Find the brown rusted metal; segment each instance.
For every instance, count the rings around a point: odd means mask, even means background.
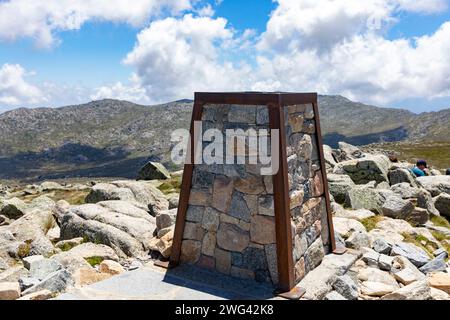
[[[276,93],[254,92],[237,92],[233,93],[207,92],[197,92],[194,98],[213,104],[227,104],[250,105],[266,105],[270,104],[279,108],[283,105],[312,103],[312,102],[317,100],[317,93]],[[282,99],[281,103],[280,105],[280,99]]]
[[[334,254],[338,255],[342,255],[347,252],[347,248],[341,246],[337,247],[336,245],[336,248],[331,252]]]
[[[190,147],[187,152],[186,159],[189,159],[184,166],[179,204],[177,214],[171,255],[170,258],[171,265],[176,265],[180,262],[181,248],[185,224],[186,215],[189,203],[189,200],[192,182],[192,178],[194,166],[195,151],[196,141],[194,141],[194,125],[195,121],[201,121],[203,104],[200,100],[196,100],[194,104],[191,121],[190,132],[190,137],[189,141]]]
[[[164,261],[158,260],[154,262],[154,266],[160,267],[166,269],[170,269],[176,266],[170,261]]]
[[[306,294],[306,290],[300,287],[295,287],[289,291],[285,292],[280,292],[276,291],[275,294],[276,295],[279,297],[284,298],[290,300],[298,300]]]
[[[332,212],[330,202],[330,198],[328,184],[326,168],[323,146],[322,136],[320,124],[320,117],[319,113],[317,99],[313,104],[314,116],[316,131],[316,140],[317,150],[318,150],[321,169],[323,184],[324,195],[326,200],[326,205],[328,225],[329,235],[330,248],[330,252],[334,252],[336,249],[336,245],[334,232]]]
[[[273,177],[274,204],[275,218],[276,235],[278,278],[279,280],[278,285],[279,291],[288,292],[295,286],[294,271],[294,265],[292,252],[293,248],[292,241],[291,221],[287,163],[286,146],[286,140],[284,118],[284,113],[279,102],[277,105],[269,104],[269,121],[271,130],[279,130],[279,170]]]

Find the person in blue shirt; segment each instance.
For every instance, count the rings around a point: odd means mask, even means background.
[[[446,171],[446,175],[450,175],[450,169],[449,167]]]
[[[416,177],[420,177],[428,175],[427,174],[427,164],[425,160],[418,160],[415,167],[412,170],[412,171]]]

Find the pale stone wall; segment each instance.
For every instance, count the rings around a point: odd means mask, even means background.
[[[295,268],[295,278],[297,283],[310,271],[320,264],[329,247],[329,238],[326,207],[326,201],[324,195],[323,182],[316,139],[316,131],[312,104],[285,107],[284,112],[287,147],[288,173],[290,193],[290,202],[293,243],[293,256]]]
[[[258,165],[250,165],[246,160],[246,164],[224,165],[194,165],[192,186],[186,218],[186,223],[181,250],[181,262],[194,264],[236,277],[253,279],[260,282],[270,282],[276,285],[278,280],[276,249],[276,241],[272,176],[261,176]],[[307,272],[316,267],[321,261],[328,248],[328,227],[322,177],[315,135],[316,131],[312,105],[285,107],[285,119],[290,190],[293,245],[293,253],[296,281],[301,280]],[[203,131],[215,127],[223,132],[230,128],[253,129],[269,128],[268,106],[205,105],[202,113]]]

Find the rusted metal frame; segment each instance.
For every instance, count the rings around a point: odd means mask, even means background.
[[[213,92],[215,93],[207,92],[198,92],[194,94],[196,99],[213,104],[226,104],[249,105],[266,105],[270,104],[280,107],[280,99],[282,99],[284,104],[302,104],[311,103],[317,99],[317,93],[269,93],[245,92],[227,93]]]
[[[186,159],[191,161],[186,161],[184,168],[182,180],[180,198],[178,207],[171,254],[170,259],[170,267],[178,265],[180,261],[181,252],[181,248],[185,226],[186,215],[189,204],[189,200],[192,183],[193,170],[195,165],[194,163],[196,151],[195,149],[196,143],[194,139],[194,125],[195,121],[201,121],[202,113],[204,102],[200,100],[195,100],[192,114],[190,130],[190,137],[189,141],[190,147],[187,152]]]
[[[341,248],[336,248],[335,236],[334,232],[332,212],[330,203],[330,199],[325,161],[320,123],[320,117],[319,113],[317,99],[314,103],[313,101],[314,118],[316,130],[316,143],[319,156],[321,170],[323,182],[323,187],[326,204],[327,217],[329,234],[330,252],[341,254],[346,251],[342,252]]]
[[[273,177],[274,208],[275,212],[276,241],[277,253],[278,281],[278,291],[286,293],[295,287],[294,270],[294,265],[292,251],[293,250],[292,239],[290,205],[287,162],[286,147],[286,139],[283,108],[281,108],[280,100],[276,105],[272,104],[268,104],[269,112],[269,121],[271,130],[279,130],[279,167],[278,171]]]
[[[312,104],[317,101],[317,93],[296,93],[298,94],[292,93],[294,94],[284,94],[280,95],[280,105],[282,108],[287,106],[305,104]]]

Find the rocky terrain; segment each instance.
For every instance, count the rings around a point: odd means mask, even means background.
[[[48,179],[83,177],[120,177],[135,178],[135,173],[149,160],[159,161],[173,170],[180,168],[172,168],[168,156],[171,145],[170,134],[174,129],[189,127],[193,101],[185,100],[154,106],[143,106],[124,101],[112,100],[101,100],[81,105],[56,108],[18,109],[0,114],[0,179],[26,179],[32,182]],[[353,102],[341,96],[319,96],[320,116],[325,143],[335,147],[340,140],[359,145],[387,141],[415,141],[450,142],[450,109],[418,115],[405,110],[375,107]]]
[[[51,181],[28,185],[0,185],[0,299],[44,300],[52,298],[70,288],[84,286],[137,269],[156,260],[164,260],[170,256],[178,199],[181,172],[168,173],[160,164],[148,163],[139,174],[140,180],[103,180],[86,183],[58,183]],[[375,152],[366,153],[354,146],[340,142],[337,149],[324,145],[335,233],[338,245],[347,247],[347,254],[327,256],[319,267],[307,275],[299,284],[307,290],[304,299],[351,300],[393,299],[450,300],[450,269],[448,259],[450,247],[450,178],[433,169],[431,176],[416,179],[407,169],[413,165],[405,162],[393,163],[384,155]]]

